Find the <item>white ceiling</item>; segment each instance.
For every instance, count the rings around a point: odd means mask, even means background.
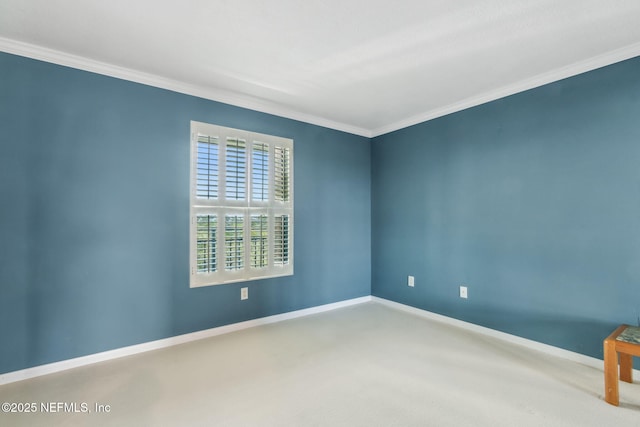
[[[371,137],[618,61],[640,55],[640,0],[276,0],[0,0],[0,50],[112,75]]]

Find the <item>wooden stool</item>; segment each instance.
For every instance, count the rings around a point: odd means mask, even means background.
[[[621,325],[610,335],[603,342],[604,352],[605,400],[605,401],[615,406],[619,406],[618,365],[618,354],[619,356],[619,379],[626,382],[632,383],[633,356],[640,356],[640,327],[634,327],[626,325]]]

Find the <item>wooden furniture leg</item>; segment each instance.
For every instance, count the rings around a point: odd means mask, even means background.
[[[604,342],[603,346],[604,352],[604,371],[605,393],[605,401],[613,405],[618,406],[619,402],[618,373],[618,359],[615,344],[615,336],[612,341],[609,336]]]
[[[620,370],[619,377],[621,381],[624,381],[629,383],[633,383],[632,373],[633,365],[633,358],[631,354],[621,353],[619,355],[619,360]]]
[[[619,379],[629,383],[633,383],[633,356],[640,356],[640,327],[625,325],[621,325],[610,335],[603,341],[604,359],[604,367],[605,401],[615,406],[619,406]]]

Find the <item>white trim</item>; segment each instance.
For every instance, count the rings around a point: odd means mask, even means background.
[[[294,275],[294,183],[294,140],[287,138],[242,130],[194,121],[191,121],[191,169],[190,210],[190,288]],[[198,268],[198,215],[216,216],[216,269],[212,271],[200,272]],[[216,162],[207,161],[205,175],[209,178],[211,165],[217,170],[217,194],[215,198],[198,198],[198,190],[201,171],[199,149],[201,136],[215,138],[218,152]],[[263,215],[268,219],[269,230],[266,237],[266,244],[270,254],[267,258],[267,265],[260,268],[252,268],[251,237],[252,217],[255,213]],[[258,142],[266,144],[268,148],[267,156],[268,192],[267,200],[257,201],[253,200],[254,166],[253,146]],[[234,260],[239,263],[230,271],[225,268],[227,261],[226,220],[229,216],[242,218],[243,224],[239,229],[243,235],[242,255],[235,253]],[[288,216],[287,245],[282,247],[288,253],[288,262],[278,266],[274,254],[276,242],[274,226],[275,218],[281,215]],[[230,182],[229,178],[238,183],[243,182],[244,197],[240,200],[227,196],[225,187]],[[277,200],[278,187],[276,177],[276,168],[281,171],[283,182],[287,183],[286,200]],[[229,175],[229,161],[236,162],[244,172],[240,173],[232,166],[235,174]],[[242,150],[238,152],[231,141],[242,142]],[[239,154],[232,159],[227,157],[230,149]],[[282,150],[282,164],[278,165],[278,150]],[[214,228],[207,228],[209,233]]]
[[[640,42],[557,69],[475,96],[470,97],[444,107],[433,109],[375,129],[368,129],[293,110],[279,104],[221,89],[189,84],[156,75],[122,67],[91,59],[11,39],[0,37],[0,51],[126,80],[232,105],[353,134],[368,138],[372,138],[505,97],[632,58],[640,55]]]
[[[97,363],[168,347],[255,327],[325,312],[372,301],[371,296],[361,297],[313,307],[232,324],[186,334],[102,352],[16,371],[0,374],[0,385],[11,383]]]
[[[373,135],[368,129],[293,110],[282,105],[262,99],[229,91],[222,89],[190,84],[164,77],[99,61],[28,43],[0,37],[0,51],[99,74],[126,80],[219,102],[273,115],[295,120],[369,138]]]
[[[550,355],[588,366],[603,371],[603,360],[557,347],[535,341],[467,322],[414,307],[392,301],[383,298],[372,296],[372,301],[386,306],[392,308],[416,315],[427,319],[457,327],[480,334],[518,345]],[[640,375],[640,371],[634,369],[633,372],[636,377]]]
[[[255,327],[302,317],[369,302],[373,302],[431,320],[457,327],[524,347],[567,360],[585,365],[603,371],[603,360],[524,338],[417,308],[371,295],[352,299],[251,320],[149,342],[116,349],[16,371],[0,374],[0,385],[7,384],[67,370],[155,350]],[[637,378],[640,374],[640,370],[633,369],[633,375]]]
[[[470,97],[449,105],[422,113],[370,131],[372,137],[378,136],[431,120],[440,117],[499,99],[551,83],[636,57],[640,55],[640,42],[556,69],[484,93],[479,95]]]

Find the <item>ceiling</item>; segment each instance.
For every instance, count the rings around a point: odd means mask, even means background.
[[[0,50],[166,88],[367,136],[374,136],[635,56],[640,55],[640,1],[636,0],[325,0],[75,0],[0,0]]]

